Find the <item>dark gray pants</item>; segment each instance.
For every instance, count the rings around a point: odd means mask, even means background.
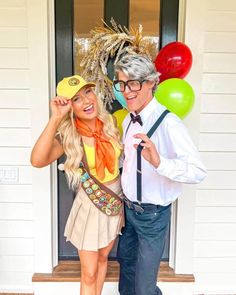
[[[120,264],[120,270],[119,291],[121,295],[162,295],[161,290],[156,285],[156,281],[161,259],[163,252],[169,224],[170,220],[170,212],[171,206],[157,206],[149,204],[149,205],[144,206],[144,213],[139,213],[132,209],[129,209],[125,204],[125,209],[126,223],[121,236],[119,238],[117,257]]]

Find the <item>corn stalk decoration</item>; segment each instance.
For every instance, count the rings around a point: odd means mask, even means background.
[[[96,92],[102,99],[107,107],[111,107],[112,102],[115,98],[112,88],[112,83],[113,77],[109,77],[108,69],[108,65],[113,67],[124,54],[136,54],[138,53],[147,55],[151,60],[156,54],[156,46],[155,42],[142,36],[142,25],[139,25],[138,29],[132,29],[131,32],[125,27],[117,24],[112,18],[110,27],[103,21],[104,27],[96,27],[90,31],[91,37],[89,41],[88,49],[81,61],[80,66],[82,69],[82,75],[86,80],[96,82]]]

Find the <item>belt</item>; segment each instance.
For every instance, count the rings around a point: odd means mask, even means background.
[[[148,203],[143,203],[133,202],[129,200],[126,196],[123,196],[123,200],[125,204],[126,204],[128,208],[135,211],[136,212],[140,213],[147,212],[151,212],[158,208],[161,205],[156,205]]]

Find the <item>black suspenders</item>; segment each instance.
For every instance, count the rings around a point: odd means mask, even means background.
[[[137,199],[140,204],[142,200],[142,176],[141,159],[141,152],[143,148],[144,147],[139,144],[137,148]],[[148,132],[147,135],[150,138],[161,123],[165,116],[170,112],[169,110],[165,110],[160,116]],[[143,143],[143,141],[139,142],[142,143]]]

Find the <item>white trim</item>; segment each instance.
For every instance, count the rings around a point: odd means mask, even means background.
[[[53,267],[58,264],[58,205],[57,174],[57,164],[56,162],[51,165],[51,182],[52,188],[51,186],[52,204],[52,220],[51,224],[52,228],[52,259]],[[49,88],[50,97],[55,97],[56,81],[56,74],[55,67],[56,69],[55,60],[55,54],[56,50],[55,45],[55,6],[53,0],[48,0],[48,11],[49,33],[49,37],[48,41],[49,47],[49,70],[50,90]]]
[[[183,189],[183,193],[176,202],[172,204],[171,230],[170,235],[169,265],[174,269],[175,273],[180,274],[193,274],[193,261],[194,239],[194,228],[195,204],[196,186],[184,185]],[[199,126],[199,117],[200,111],[199,103],[196,103],[195,108],[194,106],[195,111],[190,114],[185,122],[189,130],[191,137],[195,139],[194,141],[197,142],[198,138],[199,127],[197,129],[196,126]],[[186,28],[185,29],[186,21],[186,13],[187,5],[186,0],[179,0],[178,30],[178,41],[185,42]]]
[[[184,15],[179,16],[180,27],[179,30],[179,39],[184,41],[187,46],[191,49],[193,56],[193,65],[191,71],[184,79],[193,87],[195,94],[195,104],[193,109],[184,121],[189,131],[191,137],[198,147],[200,130],[199,126],[200,116],[201,81],[202,65],[202,56],[199,56],[199,49],[202,45],[203,36],[201,34],[201,27],[202,25],[199,20],[199,15],[202,16],[204,7],[200,5],[197,1],[193,1],[180,0],[180,13]],[[195,215],[195,202],[197,185],[184,185],[183,195],[177,200],[177,214],[176,237],[176,249],[175,266],[174,268],[176,273],[185,274],[189,274],[193,273],[193,265],[194,235],[195,223],[194,225]],[[194,33],[194,38],[191,37]],[[191,14],[193,10],[195,13]]]
[[[57,163],[55,163],[51,165],[51,172],[52,192],[52,224],[51,222],[52,230],[52,258],[53,266],[54,268],[57,264],[58,265],[58,240],[58,199],[57,180]]]
[[[180,274],[193,274],[193,261],[194,239],[194,230],[195,200],[195,188],[189,184],[183,187],[183,196],[179,197],[176,203],[177,204],[176,221],[176,230],[175,259],[175,263],[174,267],[175,273]]]
[[[185,29],[186,13],[186,0],[179,0],[179,6],[178,23],[178,41],[184,42],[185,36]]]
[[[194,223],[195,205],[195,201],[196,187],[188,185],[183,187],[183,194],[176,202],[172,204],[171,228],[170,237],[169,266],[174,269],[175,273],[186,274],[193,274],[193,259],[194,237]],[[186,10],[186,0],[179,0],[178,30],[178,41],[184,42],[185,38]],[[196,116],[200,116],[196,112],[194,120],[189,120],[190,122],[188,127],[192,126],[196,126]],[[191,130],[189,130],[192,137],[193,135]],[[196,139],[196,133],[195,136]]]
[[[60,282],[54,283],[48,282],[46,283],[34,283],[34,295],[68,295],[66,294],[75,295],[79,294],[80,282]],[[159,282],[158,285],[162,290],[163,294],[168,295],[172,295],[176,294],[187,295],[193,294],[193,283],[167,283]],[[104,285],[102,295],[119,295],[118,288],[118,282],[106,282]]]
[[[30,85],[30,97],[32,104],[31,111],[32,133],[32,145],[34,143],[42,131],[49,117],[49,109],[48,105],[49,93],[49,62],[48,33],[49,26],[48,23],[48,0],[27,0],[28,16],[28,29],[29,51]],[[35,262],[34,271],[46,273],[52,271],[52,230],[51,225],[52,215],[51,192],[50,167],[46,167],[40,169],[32,168],[32,181],[33,203],[33,207],[35,242]]]
[[[171,213],[170,230],[170,237],[169,254],[169,266],[174,269],[175,267],[176,245],[176,232],[177,222],[176,217],[177,219],[177,213],[176,215],[177,207],[176,202],[173,202],[171,208]]]

